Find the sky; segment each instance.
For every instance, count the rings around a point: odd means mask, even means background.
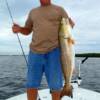
[[[76,41],[75,48],[75,52],[78,53],[96,52],[100,52],[100,8],[99,3],[100,5],[100,0],[52,0],[52,3],[56,4],[63,7],[69,15],[75,22],[75,26],[72,32],[74,36]],[[11,26],[12,28],[12,22],[8,12],[7,7],[5,3],[5,0],[0,0],[0,54],[21,54],[21,50],[16,35],[12,33]],[[24,26],[24,24],[27,18],[29,11],[34,8],[39,6],[40,5],[39,0],[8,0],[9,5],[11,10],[14,21],[16,23],[22,26]],[[29,45],[31,41],[31,35],[27,36],[22,36],[24,35],[19,34],[25,53],[27,54],[29,50]]]

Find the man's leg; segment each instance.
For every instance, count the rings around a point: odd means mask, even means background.
[[[30,52],[28,58],[28,65],[27,80],[27,96],[28,100],[37,100],[38,88],[39,88],[42,77],[43,71],[43,55],[39,54],[36,54],[31,51]]]
[[[60,60],[60,52],[59,48],[57,48],[53,50],[46,55],[47,62],[45,66],[45,72],[48,84],[51,91],[52,99],[53,100],[60,100],[60,95],[62,87],[62,72]]]
[[[52,100],[60,100],[60,97],[61,91],[53,91],[51,92],[52,98]]]
[[[28,90],[27,88],[27,96],[28,100],[37,100],[37,98],[38,90],[33,88],[29,88]]]

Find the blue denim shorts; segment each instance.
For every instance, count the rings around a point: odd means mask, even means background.
[[[27,80],[27,88],[39,88],[40,86],[41,80],[44,72],[46,77],[46,78],[48,85],[48,86],[50,89],[51,90],[61,90],[62,86],[62,71],[61,67],[60,54],[60,49],[58,48],[56,48],[51,51],[45,54],[40,54],[34,53],[31,51],[29,52],[28,59],[28,65]]]

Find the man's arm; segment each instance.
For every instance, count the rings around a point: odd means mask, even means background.
[[[62,17],[67,18],[68,18],[71,26],[73,28],[75,25],[74,21],[70,18],[67,12],[62,8],[61,7],[61,11]]]
[[[13,32],[16,33],[20,33],[24,35],[29,35],[31,33],[31,29],[24,27],[22,27],[17,24],[13,24],[12,29]]]
[[[33,22],[31,18],[31,10],[30,12],[27,19],[25,23],[25,26],[23,27],[19,26],[19,25],[14,23],[12,27],[12,31],[15,33],[20,33],[24,35],[29,35],[32,31],[33,26]]]

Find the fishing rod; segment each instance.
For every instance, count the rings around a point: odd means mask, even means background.
[[[85,57],[84,59],[78,61],[79,63],[78,71],[78,75],[77,82],[79,88],[80,86],[82,81],[81,72],[81,65],[85,63],[85,62],[88,58],[89,57]],[[78,94],[78,100],[81,100],[79,91]]]
[[[81,64],[84,64],[85,62],[89,57],[86,57],[82,60],[78,60],[78,75],[77,80],[72,83],[77,83],[78,85],[79,86],[80,86],[82,81],[81,72]]]
[[[18,39],[18,41],[22,51],[26,64],[28,66],[27,58],[26,58],[24,50],[20,39],[18,34],[16,34]],[[14,23],[14,21],[10,7],[7,0],[5,0],[6,5],[11,19],[12,23]]]
[[[86,57],[81,61],[81,65],[82,64],[90,57]]]
[[[82,81],[81,74],[81,64],[84,64],[85,62],[89,57],[86,57],[82,60],[78,60],[78,73],[77,80],[72,80],[71,84],[72,83],[77,83],[78,85],[79,86],[80,86]]]
[[[20,39],[18,34],[16,34],[18,39],[18,41],[22,51],[26,64],[28,66],[27,58],[26,58],[24,50]],[[14,22],[14,21],[10,7],[7,0],[5,0],[5,2],[7,6],[7,8],[9,12],[10,17],[12,21],[13,24]],[[38,96],[38,100],[41,100],[39,96],[39,93]]]
[[[81,64],[84,64],[85,62],[88,58],[89,57],[85,57],[84,59],[80,61],[79,59],[79,63],[78,74],[78,78],[77,82],[80,87],[80,85],[82,80],[81,75]]]
[[[80,84],[82,79],[81,76],[81,64],[84,64],[85,62],[89,57],[85,57],[82,61],[79,61],[79,67],[78,72],[79,70],[78,78],[79,82],[78,82],[80,86]]]

